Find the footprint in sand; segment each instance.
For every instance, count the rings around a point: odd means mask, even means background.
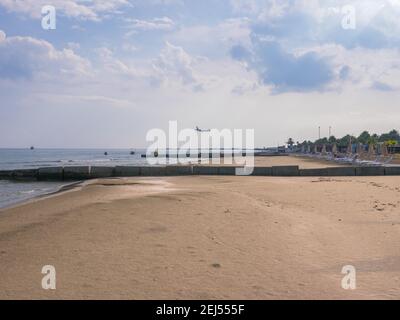
[[[375,205],[374,208],[376,211],[380,211],[381,212],[385,210],[383,207],[378,207],[378,205]]]
[[[381,188],[385,186],[382,185],[374,182],[372,182],[369,184],[375,187]]]

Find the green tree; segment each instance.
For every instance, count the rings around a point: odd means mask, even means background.
[[[335,136],[330,136],[332,137],[329,137],[328,141],[331,145],[332,144],[337,142],[337,140]]]
[[[371,136],[370,137],[367,142],[367,144],[371,144],[375,145],[377,144],[379,140],[379,136],[376,134],[375,134]]]
[[[287,142],[287,145],[291,148],[292,148],[294,144],[294,140],[291,138],[289,138]]]
[[[393,130],[388,133],[386,133],[382,134],[379,138],[379,142],[383,142],[387,141],[394,140],[398,142],[400,142],[400,136],[398,131],[393,129]]]
[[[319,145],[326,144],[329,142],[328,138],[324,137],[324,138],[319,139],[314,142]]]
[[[353,144],[357,139],[356,138],[356,137],[349,135],[347,135],[343,137],[339,139],[338,138],[337,144],[340,146],[348,146],[350,140],[350,138]]]
[[[369,140],[371,137],[370,133],[367,131],[363,131],[359,136],[357,139],[357,142],[364,144],[367,144]]]
[[[388,146],[393,146],[397,145],[398,141],[394,140],[389,140],[385,141],[385,144]]]

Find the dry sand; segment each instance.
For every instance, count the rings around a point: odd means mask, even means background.
[[[64,298],[81,299],[282,299],[298,298],[303,299],[400,299],[400,181],[398,177],[297,178],[248,177],[201,177],[138,178],[90,181],[80,188],[13,208],[0,211],[0,299]],[[57,272],[57,290],[47,292],[41,288],[41,270],[44,265],[54,265]],[[349,291],[341,288],[341,270],[344,265],[354,265],[357,271],[357,290]]]
[[[336,162],[320,159],[320,160],[313,158],[309,157],[293,156],[268,156],[266,157],[255,157],[255,166],[267,166],[265,167],[274,166],[285,166],[298,165],[302,169],[316,168],[333,167],[342,166]]]
[[[291,166],[298,165],[300,169],[319,168],[329,167],[333,167],[342,166],[339,163],[331,161],[303,156],[291,156],[276,156],[254,157],[254,166],[259,167],[284,166]],[[222,158],[214,159],[215,163],[213,163],[211,159],[204,159],[197,161],[190,162],[191,164],[212,165],[235,165],[235,158]],[[240,163],[237,163],[237,165],[243,165],[244,161]]]

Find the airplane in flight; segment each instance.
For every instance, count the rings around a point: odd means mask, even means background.
[[[200,129],[197,125],[195,130],[198,132],[209,132],[212,130],[208,129],[207,130],[201,129]]]

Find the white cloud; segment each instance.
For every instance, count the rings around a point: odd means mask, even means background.
[[[98,65],[101,70],[109,74],[113,74],[119,76],[127,76],[132,77],[143,76],[143,74],[140,74],[136,68],[128,65],[128,64],[115,57],[113,51],[108,48],[104,47],[100,47],[95,50],[99,58]]]
[[[170,83],[177,80],[186,86],[190,86],[194,91],[203,90],[203,85],[194,70],[194,66],[197,60],[192,57],[181,47],[175,46],[167,42],[165,47],[160,54],[158,58],[153,65],[157,78],[164,83]]]
[[[134,34],[140,31],[169,31],[174,29],[175,25],[174,21],[167,17],[163,17],[161,18],[156,18],[149,20],[131,19],[127,19],[125,20],[129,23],[128,28],[132,30],[125,35],[130,36],[128,35]]]
[[[130,53],[134,53],[138,51],[139,49],[138,47],[128,42],[126,42],[122,44],[122,49],[126,52]]]
[[[65,76],[81,76],[90,74],[90,62],[87,60],[75,54],[73,50],[69,49],[57,50],[53,45],[46,41],[37,39],[30,37],[6,37],[4,32],[0,31],[0,78],[11,79],[34,79],[43,80]]]
[[[72,49],[70,50],[76,51],[80,49],[80,44],[75,42],[68,42],[67,45],[68,49]]]
[[[149,20],[129,19],[128,22],[130,22],[130,28],[134,29],[135,30],[147,31],[152,30],[169,30],[173,29],[175,25],[173,21],[169,18],[168,17],[164,17],[162,18],[156,18]]]
[[[259,3],[257,1],[253,0],[230,0],[230,2],[233,12],[237,14],[253,14],[257,13],[260,9]]]
[[[65,103],[70,103],[75,105],[78,104],[94,104],[97,106],[99,105],[123,108],[133,107],[134,103],[126,99],[115,98],[113,97],[101,95],[79,95],[73,94],[69,95],[63,94],[54,94],[50,93],[46,94],[41,93],[39,94],[34,94],[32,98],[42,101],[50,102],[54,104],[60,103],[58,101],[63,101]]]
[[[225,19],[215,26],[202,25],[198,25],[187,27],[183,27],[169,36],[168,40],[180,46],[187,48],[198,54],[214,57],[227,56],[231,47],[239,43],[246,46],[250,44],[250,35],[249,20],[246,18]]]
[[[324,45],[299,49],[296,52],[297,55],[303,55],[311,50],[316,52],[321,56],[331,61],[332,66],[336,73],[336,82],[332,83],[332,87],[337,89],[349,86],[360,89],[373,88],[375,83],[382,83],[394,88],[400,88],[400,65],[399,61],[400,55],[399,51],[395,49],[384,48],[380,49],[368,49],[360,47],[352,49],[348,49],[341,45],[331,44]],[[340,73],[342,68],[346,68],[347,77],[340,79]]]
[[[352,44],[357,45],[358,36],[364,36],[364,32],[366,32],[365,36],[376,36],[376,34],[370,35],[371,31],[376,31],[380,33],[382,37],[388,37],[399,40],[400,22],[398,18],[400,13],[400,1],[396,0],[332,0],[328,1],[318,0],[265,0],[263,6],[259,5],[253,16],[253,23],[265,26],[270,34],[276,33],[283,39],[288,36],[293,41],[294,37],[300,36],[304,41],[316,40],[326,42],[333,40],[340,41],[340,39],[349,37],[350,32],[342,29],[342,20],[346,17],[345,7],[353,7],[355,15],[356,27],[353,33]],[[303,31],[299,35],[297,32],[299,29]],[[259,4],[261,1],[251,0]],[[240,3],[240,0],[231,0]]]
[[[286,14],[290,11],[295,9],[293,7],[297,6],[300,4],[298,2],[292,3],[287,2],[289,1],[284,1],[268,0],[265,4],[265,5],[261,7],[258,15],[258,19],[265,20],[269,20],[283,17]]]
[[[100,14],[109,14],[121,7],[130,5],[129,0],[86,0],[88,1],[80,0],[26,0],[22,1],[6,0],[0,0],[0,5],[4,7],[11,12],[21,13],[29,16],[33,18],[37,18],[41,17],[41,10],[44,5],[52,5],[63,14],[69,17],[79,18],[87,20],[97,20],[101,19]]]
[[[396,0],[280,0],[253,0],[249,1],[231,0],[232,9],[238,14],[250,15],[249,32],[250,45],[246,45],[243,40],[232,46],[232,48],[243,48],[244,52],[250,54],[254,49],[254,42],[276,42],[284,51],[294,55],[294,59],[315,52],[322,57],[332,73],[325,85],[325,89],[341,90],[348,85],[362,89],[385,88],[384,85],[373,85],[378,83],[387,85],[387,88],[399,89],[399,69],[397,61],[399,57],[400,36],[400,1]],[[356,30],[345,30],[342,26],[342,21],[346,14],[343,10],[345,6],[353,6],[355,10]],[[312,72],[309,59],[302,61],[305,71],[299,80],[307,78]],[[282,61],[278,59],[272,65],[268,65],[263,75],[269,79],[275,66]],[[277,78],[282,79],[286,62],[277,68]],[[289,73],[285,76],[289,82],[295,79],[300,72]],[[254,57],[259,60],[265,60],[265,50]],[[316,65],[316,74],[323,69],[323,65]],[[263,70],[262,65],[257,65],[256,70]],[[294,66],[289,65],[289,71],[293,70]]]

